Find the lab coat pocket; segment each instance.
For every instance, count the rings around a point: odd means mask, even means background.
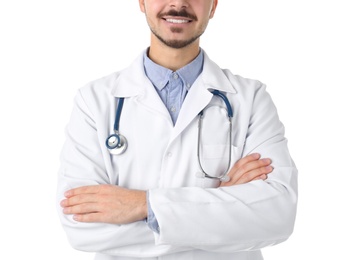
[[[214,176],[219,176],[226,171],[230,169],[230,167],[240,159],[240,153],[239,148],[235,146],[223,145],[203,145],[203,148],[201,152],[200,161],[203,168],[209,175]],[[208,172],[213,173],[215,174],[209,174]]]
[[[228,170],[229,160],[231,155],[230,148],[228,145],[224,145],[220,144],[221,145],[203,145],[203,148],[201,152],[200,161],[201,165],[203,169],[208,175],[212,176],[216,176],[218,177],[224,174],[224,172]]]
[[[239,159],[240,155],[238,147],[226,145],[203,145],[200,154],[200,164],[204,172],[210,176],[219,177],[225,175],[236,161]],[[219,186],[219,179],[204,178],[203,187],[215,187]]]

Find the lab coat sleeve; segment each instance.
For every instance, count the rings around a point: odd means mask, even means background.
[[[142,252],[153,240],[152,231],[147,228],[145,222],[143,221],[125,225],[117,225],[101,223],[80,223],[73,220],[72,215],[64,215],[59,204],[64,197],[64,192],[69,189],[81,186],[103,184],[114,184],[114,180],[111,180],[107,173],[107,163],[105,164],[101,146],[99,144],[96,126],[93,116],[85,102],[80,92],[79,92],[75,99],[74,106],[70,121],[66,129],[66,140],[61,155],[61,165],[58,176],[57,207],[60,219],[71,245],[78,250],[94,252],[103,252],[113,255],[117,253],[132,252],[131,247],[139,248]]]
[[[208,188],[208,189],[193,187],[167,189],[155,189],[150,191],[150,202],[160,227],[160,234],[155,234],[155,242],[158,244],[189,245],[202,250],[217,252],[234,252],[248,250],[255,250],[282,242],[288,238],[293,231],[296,212],[297,198],[297,170],[289,154],[283,126],[278,117],[277,111],[263,84],[254,93],[250,108],[251,112],[247,121],[241,121],[247,128],[244,144],[243,155],[258,152],[263,157],[271,158],[274,169],[266,181],[260,180],[250,182],[246,184],[220,188]],[[240,109],[239,113],[248,113]]]

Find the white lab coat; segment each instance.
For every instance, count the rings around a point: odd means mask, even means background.
[[[71,245],[78,250],[97,252],[95,259],[105,260],[112,259],[148,259],[199,260],[218,259],[229,260],[262,259],[261,248],[279,243],[287,239],[293,230],[297,200],[297,170],[289,154],[283,126],[279,120],[275,106],[262,83],[233,75],[227,70],[222,70],[205,55],[203,71],[191,88],[185,99],[177,121],[174,127],[167,110],[144,72],[142,54],[126,69],[90,83],[78,91],[70,121],[67,127],[67,138],[62,153],[58,184],[58,209],[60,218]],[[133,189],[149,190],[151,206],[160,225],[160,234],[154,233],[144,221],[123,225],[95,223],[79,223],[62,213],[59,203],[65,190],[80,186],[93,184],[114,184]],[[265,181],[260,180],[230,187],[218,188],[218,181],[195,177],[200,170],[197,157],[198,113],[208,105],[214,105],[206,111],[202,137],[203,141],[202,162],[209,172],[224,171],[227,163],[227,120],[221,99],[213,96],[208,89],[216,89],[225,92],[234,110],[232,137],[232,150],[231,159],[233,163],[245,155],[256,152],[272,159],[274,170]],[[111,156],[105,145],[106,137],[112,133],[116,113],[117,97],[126,97],[120,121],[120,131],[128,140],[128,149],[123,155]]]

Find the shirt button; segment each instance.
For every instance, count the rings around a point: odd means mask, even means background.
[[[177,73],[173,73],[173,77],[174,79],[178,79],[178,77],[179,77]]]
[[[172,112],[175,112],[176,110],[176,108],[174,106],[170,108],[171,113]]]

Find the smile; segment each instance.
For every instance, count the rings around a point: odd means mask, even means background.
[[[178,19],[174,19],[170,18],[171,19],[165,19],[167,22],[177,24],[183,24],[191,22],[191,20]]]

